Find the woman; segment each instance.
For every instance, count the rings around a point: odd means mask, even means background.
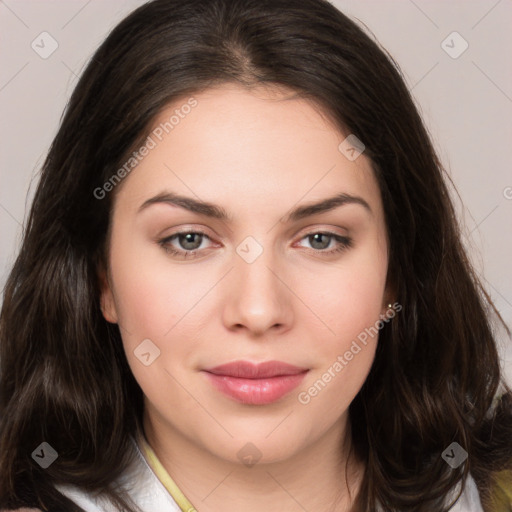
[[[41,510],[197,510],[201,512],[243,510],[418,511],[509,511],[512,450],[512,394],[502,380],[490,312],[494,307],[473,272],[464,251],[439,160],[395,64],[351,21],[324,0],[157,0],[141,6],[115,28],[92,59],[75,89],[43,169],[22,247],[6,286],[1,321],[1,508],[34,507]]]

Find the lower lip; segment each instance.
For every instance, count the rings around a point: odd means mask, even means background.
[[[241,403],[252,405],[264,405],[276,402],[298,386],[303,379],[307,371],[297,374],[255,379],[238,378],[230,376],[213,374],[205,371],[212,385],[229,397]]]

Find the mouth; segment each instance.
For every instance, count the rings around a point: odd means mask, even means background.
[[[209,381],[216,389],[237,402],[250,405],[265,405],[278,401],[298,386],[302,381],[309,369],[302,368],[278,361],[270,361],[257,364],[246,361],[237,361],[203,370]]]

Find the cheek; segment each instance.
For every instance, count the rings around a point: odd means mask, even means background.
[[[305,298],[304,302],[314,311],[323,322],[323,339],[327,340],[327,345],[341,349],[348,342],[362,331],[379,320],[379,316],[383,311],[383,305],[387,268],[387,259],[386,254],[376,241],[372,241],[368,246],[347,254],[335,265],[320,266],[310,277],[301,279],[301,291],[300,296]]]
[[[387,270],[387,260],[385,251],[376,238],[367,247],[351,254],[336,266],[336,270],[324,268],[311,281],[310,286],[315,285],[315,293],[309,295],[311,308],[321,317],[328,329],[322,329],[323,335],[319,337],[310,326],[310,340],[317,340],[313,350],[316,356],[316,365],[307,382],[302,386],[298,401],[330,419],[344,412],[361,388],[370,370],[374,357],[380,330],[385,324],[380,322]]]
[[[166,259],[164,250],[161,255],[153,248],[131,246],[130,250],[124,251],[119,250],[122,244],[117,247],[113,246],[111,257],[112,278],[115,284],[115,299],[120,326],[124,328],[126,332],[149,338],[160,339],[172,330],[174,326],[200,298],[203,287],[197,279],[192,279],[184,267],[170,265]]]
[[[151,255],[140,253],[135,249],[124,252],[115,250],[114,245],[111,257],[112,278],[115,284],[115,299],[119,326],[127,359],[133,374],[146,396],[166,404],[166,407],[186,409],[190,404],[180,392],[180,387],[172,377],[182,380],[176,371],[187,358],[192,348],[190,335],[184,330],[188,325],[186,316],[194,313],[190,310],[206,292],[205,287],[193,280],[193,286],[189,275],[181,269],[171,267],[151,259]]]
[[[115,284],[115,299],[118,321],[127,358],[134,375],[147,396],[159,396],[162,392],[166,394],[166,400],[175,400],[179,387],[171,377],[175,376],[179,380],[197,348],[195,341],[201,338],[208,339],[205,333],[205,319],[207,315],[204,308],[211,302],[213,296],[208,294],[217,279],[212,268],[206,267],[200,271],[195,271],[189,266],[172,264],[163,249],[151,247],[147,242],[131,243],[128,250],[123,250],[123,242],[127,239],[120,236],[117,240],[113,240],[110,258],[112,279]],[[149,366],[145,366],[137,356],[141,352],[140,347],[144,340],[150,340],[158,349],[153,349],[158,356]]]
[[[297,398],[298,402],[309,409],[309,413],[316,417],[322,417],[326,425],[333,422],[345,412],[363,385],[372,366],[378,341],[381,289],[375,286],[375,281],[364,282],[360,280],[357,285],[358,294],[349,294],[338,301],[338,308],[332,307],[332,322],[328,325],[334,333],[328,332],[320,338],[310,333],[311,339],[316,341],[313,350],[315,364],[307,380],[301,388]]]
[[[298,392],[297,397],[298,407],[302,408],[303,413],[311,417],[319,419],[319,424],[313,428],[320,429],[327,428],[336,422],[342,415],[346,413],[351,403],[359,392],[365,381],[371,368],[375,352],[375,346],[369,345],[365,347],[361,345],[356,354],[352,354],[350,362],[345,358],[344,353],[334,355],[325,366],[316,370]]]

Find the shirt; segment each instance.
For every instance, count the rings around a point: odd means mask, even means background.
[[[134,462],[122,475],[120,482],[127,491],[131,499],[145,512],[196,512],[196,510],[188,501],[171,478],[147,443],[141,438],[136,440],[132,438],[136,454]],[[56,485],[57,489],[87,512],[118,512],[111,503],[100,497],[96,497],[74,486],[68,485]],[[484,512],[474,480],[469,476],[463,493],[455,505],[451,508],[449,512]],[[458,492],[457,488],[452,491],[454,497]],[[382,508],[376,512],[384,512]]]

